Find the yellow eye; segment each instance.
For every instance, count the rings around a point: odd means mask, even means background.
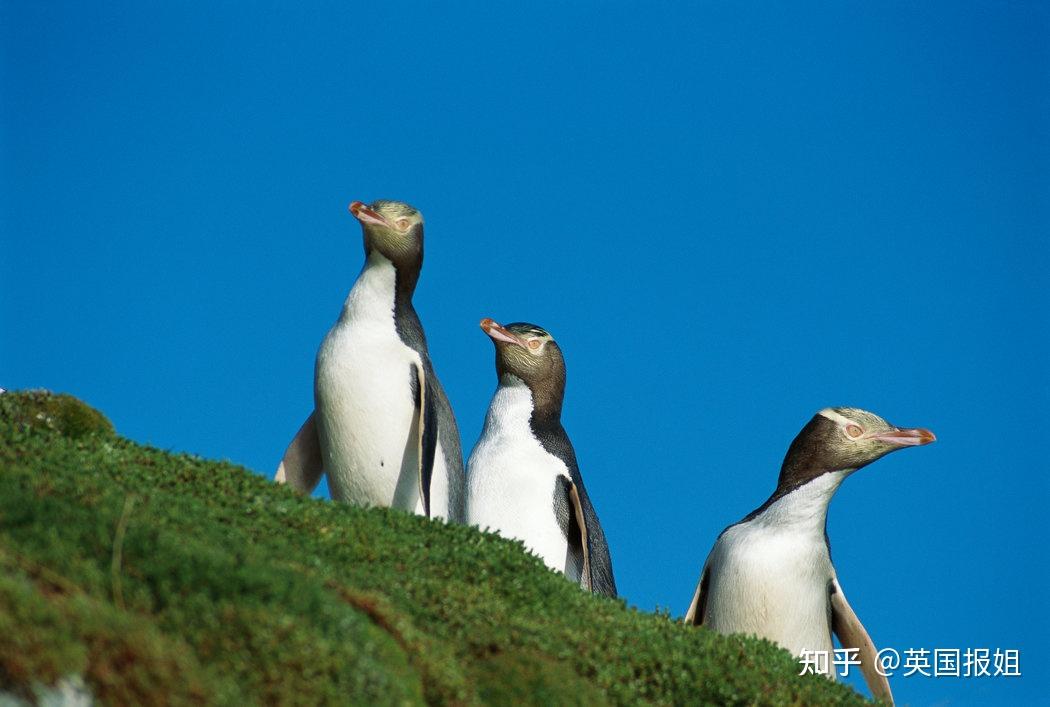
[[[864,432],[859,426],[854,424],[850,424],[845,428],[848,436],[852,438],[856,438],[860,436]]]
[[[541,342],[537,339],[530,339],[527,344],[529,348],[533,350],[537,350],[541,346]]]
[[[400,218],[395,221],[395,224],[399,230],[404,231],[408,229],[410,225],[410,220],[406,218]]]

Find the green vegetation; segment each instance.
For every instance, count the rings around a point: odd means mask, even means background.
[[[0,394],[0,692],[32,701],[46,687],[73,680],[106,704],[238,703],[523,704],[850,704],[863,702],[850,688],[815,676],[798,677],[795,660],[767,642],[683,627],[667,616],[633,610],[618,602],[592,597],[547,569],[518,544],[462,526],[450,526],[384,508],[364,510],[302,497],[240,467],[144,447],[117,436],[104,416],[71,398],[40,393]]]

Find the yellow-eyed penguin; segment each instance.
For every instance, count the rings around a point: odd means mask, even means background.
[[[459,434],[453,412],[431,364],[423,329],[411,302],[423,262],[423,217],[417,209],[398,201],[378,200],[368,206],[356,200],[349,209],[362,225],[366,260],[336,322],[323,341],[317,353],[314,384],[315,408],[290,444],[275,475],[277,481],[309,493],[326,471],[332,498],[358,505],[387,506],[456,521],[463,521],[463,465]]]
[[[532,324],[515,323],[502,326],[487,317],[480,325],[495,345],[498,386],[490,404],[482,434],[468,461],[466,522],[521,541],[548,565],[594,593],[615,597],[616,591],[609,552],[604,533],[586,491],[572,445],[560,421],[566,376],[562,351],[548,332]]]
[[[753,634],[776,642],[797,656],[806,651],[826,651],[831,664],[834,631],[844,648],[856,648],[866,682],[875,697],[892,703],[888,681],[875,668],[875,645],[846,600],[832,564],[826,529],[827,508],[832,496],[846,476],[897,449],[928,444],[936,439],[927,429],[901,429],[872,413],[854,408],[826,408],[815,415],[792,442],[783,463],[776,491],[757,509],[722,532],[707,559],[685,619],[687,624],[703,625],[725,634],[736,633]]]

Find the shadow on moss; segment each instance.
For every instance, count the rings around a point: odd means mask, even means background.
[[[609,704],[604,694],[595,686],[581,677],[569,666],[538,653],[522,650],[514,650],[484,657],[477,660],[472,670],[479,697],[483,703],[491,705],[523,705],[541,707],[555,704],[570,707]]]

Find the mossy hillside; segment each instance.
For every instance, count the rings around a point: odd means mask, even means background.
[[[549,570],[515,543],[469,528],[445,524],[386,509],[361,509],[305,498],[234,465],[147,448],[116,436],[104,417],[69,398],[60,403],[72,418],[95,421],[70,427],[48,412],[59,400],[41,393],[0,395],[0,689],[27,697],[67,676],[80,676],[93,694],[105,703],[206,703],[565,704],[851,704],[863,701],[847,687],[816,676],[800,677],[792,656],[764,641],[716,635],[587,594]]]

